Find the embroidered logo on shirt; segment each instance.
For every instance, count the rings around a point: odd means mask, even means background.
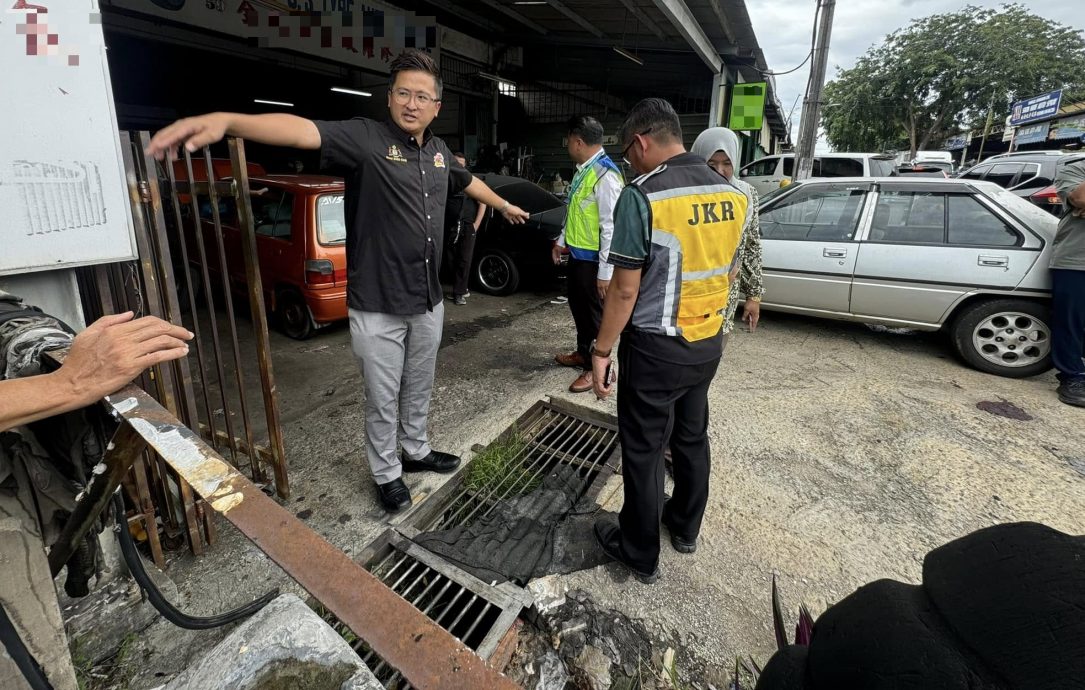
[[[404,163],[408,162],[406,158],[401,153],[397,145],[394,144],[389,146],[386,158],[391,161],[395,162]]]
[[[438,152],[439,153],[435,153],[433,161],[435,168],[445,168],[445,162],[444,157],[442,153]]]

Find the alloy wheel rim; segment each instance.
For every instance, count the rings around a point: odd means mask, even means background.
[[[1051,336],[1049,327],[1041,320],[1033,315],[1021,312],[1008,311],[992,314],[977,324],[972,335],[973,348],[986,360],[1001,367],[1019,368],[1036,364],[1049,355],[1051,347]]]

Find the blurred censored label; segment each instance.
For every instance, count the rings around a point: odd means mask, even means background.
[[[371,69],[386,72],[392,59],[405,49],[414,48],[436,54],[439,48],[436,19],[431,16],[419,16],[384,3],[349,0],[173,0],[149,3],[145,0],[103,0],[102,4],[166,18],[182,23],[256,41],[262,47],[288,49]]]

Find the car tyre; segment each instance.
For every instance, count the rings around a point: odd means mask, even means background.
[[[1042,303],[1019,299],[990,299],[971,304],[963,309],[954,319],[949,335],[955,351],[970,366],[984,372],[1011,378],[1024,378],[1040,374],[1052,368],[1051,347],[1050,308]]]
[[[474,274],[474,281],[479,291],[490,295],[501,296],[512,294],[518,288],[520,281],[520,275],[519,270],[511,256],[507,253],[499,249],[490,248],[482,251],[475,263]]]
[[[276,320],[280,330],[289,337],[296,340],[304,340],[310,337],[315,329],[308,306],[301,294],[294,290],[286,290],[278,294],[276,301]]]

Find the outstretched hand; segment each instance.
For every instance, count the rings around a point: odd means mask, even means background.
[[[168,153],[171,159],[176,159],[178,155],[178,147],[183,145],[188,152],[194,152],[205,146],[218,142],[224,138],[228,125],[227,116],[221,112],[181,119],[156,133],[147,147],[147,153],[161,161]]]
[[[523,224],[530,218],[530,214],[519,207],[515,205],[510,205],[502,211],[502,214],[507,221],[512,224]]]

